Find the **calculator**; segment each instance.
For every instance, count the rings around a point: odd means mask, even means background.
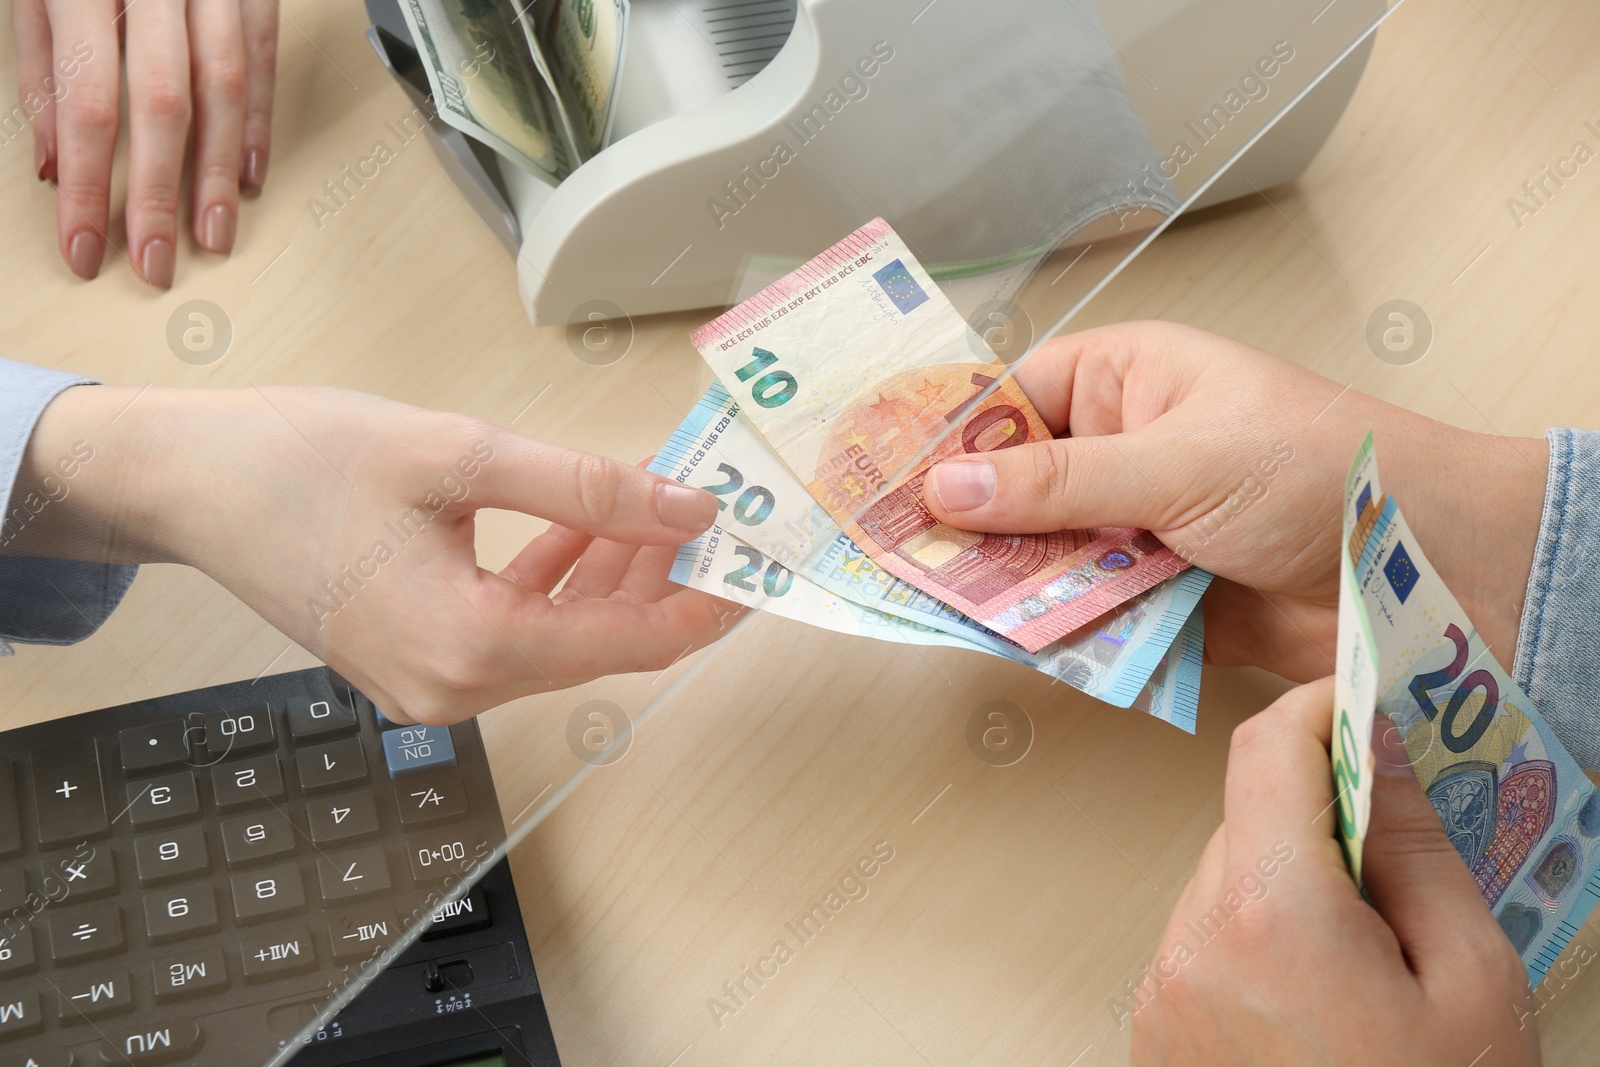
[[[147,1064],[438,1067],[560,1064],[509,871],[495,856],[505,831],[476,722],[440,727],[395,725],[335,672],[319,667],[94,711],[0,734],[0,1067],[143,1067]]]

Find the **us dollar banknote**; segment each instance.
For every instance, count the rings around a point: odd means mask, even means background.
[[[933,462],[1049,439],[1049,430],[999,362],[951,305],[887,222],[877,219],[696,332],[693,342],[770,447],[835,523],[878,566],[1034,653],[1184,569],[1186,564],[1146,530],[1110,529],[1010,535],[968,532],[938,522],[922,503],[922,483]]]
[[[1367,436],[1347,479],[1332,759],[1338,797],[1340,838],[1353,872],[1360,881],[1362,848],[1369,823],[1373,766],[1370,729],[1376,711],[1389,716],[1400,729],[1415,775],[1536,986],[1594,908],[1600,888],[1600,795],[1523,692],[1490,653],[1477,630],[1430,563],[1394,499],[1383,492],[1372,436]]]
[[[580,158],[588,158],[608,144],[614,120],[617,94],[625,53],[628,18],[627,0],[542,0],[532,8],[532,21],[540,49],[548,62],[547,73],[560,102]]]
[[[428,80],[437,114],[447,123],[545,181],[556,184],[571,171],[574,159],[569,135],[562,127],[556,101],[535,53],[537,43],[529,36],[512,5],[486,0],[406,0],[401,6]]]

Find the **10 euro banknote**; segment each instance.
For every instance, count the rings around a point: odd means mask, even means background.
[[[1184,569],[1185,563],[1145,530],[1105,529],[1017,535],[970,532],[939,523],[921,502],[927,469],[941,460],[1047,440],[1051,433],[1005,369],[956,311],[887,223],[878,218],[696,332],[691,338],[761,438],[854,545],[879,567],[1034,653]]]

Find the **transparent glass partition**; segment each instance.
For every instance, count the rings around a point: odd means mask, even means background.
[[[1059,785],[1085,767],[1112,768],[1161,725],[1144,714],[1172,694],[1126,692],[1122,721],[1088,716],[1127,615],[1083,627],[1105,638],[1071,665],[1032,668],[1010,653],[864,615],[832,628],[806,625],[777,603],[826,545],[795,534],[788,558],[758,552],[736,581],[756,610],[725,610],[719,640],[642,671],[515,700],[457,730],[480,732],[504,824],[419,842],[389,856],[404,937],[379,939],[314,992],[259,986],[283,1033],[271,1047],[242,1047],[214,1033],[206,1061],[280,1063],[328,1038],[327,1024],[503,856],[549,850],[548,904],[521,886],[535,952],[566,959],[625,930],[643,941],[609,950],[588,1010],[635,1022],[667,1065],[738,1061],[724,1034],[775,1057],[796,1036],[774,1002],[802,998],[812,1019],[862,1011],[883,1019],[881,1047],[829,1046],[826,1032],[806,1039],[838,1062],[892,1062],[902,1029],[941,1043],[932,1062],[1002,1062],[1040,1051],[962,1023],[962,986],[1013,972],[1058,1006],[1058,1060],[1121,1040],[1104,1000],[1150,946],[1132,938],[1123,958],[1075,962],[1105,980],[1077,989],[1031,952],[1030,928],[1065,940],[1168,905],[1113,833],[1079,832],[1050,850],[1024,799],[1060,795],[1059,819],[1082,830],[1116,802],[1115,774],[1096,799]],[[529,437],[635,460],[660,453],[696,415],[716,377],[688,335],[875,219],[883,219],[973,332],[962,362],[1020,364],[1179,212],[1291,181],[1314,156],[1359,79],[1369,36],[1390,10],[1382,0],[1027,0],[808,0],[737,4],[633,0],[608,136],[552,182],[435,122],[441,159],[488,225],[507,240],[533,331],[563,338],[546,387],[510,425]],[[687,482],[722,494],[730,522],[762,514],[765,483],[711,468]],[[502,568],[538,525],[483,516],[477,536],[486,569]],[[417,100],[428,92],[405,21],[390,19],[374,37]],[[941,440],[888,470],[851,518],[858,524]],[[331,547],[349,542],[338,502],[315,503]],[[629,961],[643,974],[673,973],[671,988],[640,990]],[[480,1009],[443,985],[439,1012]],[[906,975],[926,977],[931,1000],[899,992]],[[718,921],[676,922],[684,900]],[[1008,387],[1003,371],[977,385],[982,397]],[[613,1059],[636,1061],[619,1038]]]

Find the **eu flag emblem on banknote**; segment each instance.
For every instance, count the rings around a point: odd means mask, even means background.
[[[928,300],[927,295],[898,257],[874,273],[873,277],[902,313],[907,313]]]
[[[1401,604],[1404,604],[1409,594],[1417,581],[1418,573],[1403,543],[1398,543],[1384,568],[1384,572]]]

